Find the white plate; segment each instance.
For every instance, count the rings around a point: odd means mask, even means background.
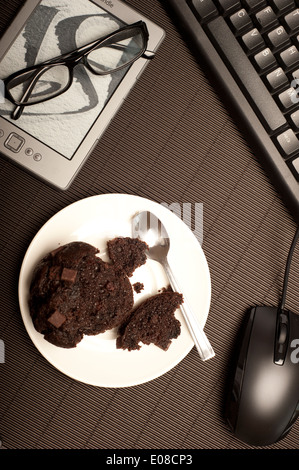
[[[73,241],[85,241],[100,249],[100,256],[106,259],[106,241],[117,236],[132,236],[131,220],[136,213],[143,210],[152,211],[161,219],[169,234],[171,242],[169,261],[181,287],[182,292],[199,318],[200,323],[203,328],[209,312],[211,295],[211,283],[208,265],[200,244],[192,232],[182,220],[162,205],[137,196],[121,194],[106,194],[86,198],[70,205],[56,214],[41,228],[32,241],[27,251],[22,264],[19,281],[19,301],[22,318],[29,336],[42,355],[55,367],[63,373],[79,381],[97,386],[108,387],[125,387],[140,384],[158,377],[177,365],[189,352],[194,344],[179,310],[175,314],[182,324],[180,336],[174,340],[166,352],[153,345],[143,345],[139,351],[127,351],[116,349],[115,339],[116,335],[114,330],[95,336],[85,336],[75,349],[60,348],[49,343],[34,328],[28,307],[29,287],[34,267],[42,257],[60,245]],[[139,294],[134,294],[136,304],[169,284],[162,268],[156,261],[147,260],[146,264],[137,269],[130,280],[132,284],[138,281],[144,283],[144,290]]]

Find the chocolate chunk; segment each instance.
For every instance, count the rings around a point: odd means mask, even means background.
[[[48,322],[52,324],[54,327],[58,328],[65,322],[66,318],[64,315],[59,312],[59,310],[57,310],[48,318]]]
[[[76,280],[77,272],[77,270],[67,268],[63,268],[61,276],[61,280],[66,281],[72,283]]]

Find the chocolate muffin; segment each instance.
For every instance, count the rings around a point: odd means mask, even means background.
[[[180,293],[169,291],[164,291],[148,298],[133,311],[129,318],[119,329],[119,335],[117,339],[117,348],[132,350],[139,350],[141,346],[140,343],[148,345],[152,343],[166,351],[169,347],[173,339],[177,338],[180,334],[181,330],[181,326],[179,320],[175,318],[175,311],[183,303],[183,297]]]
[[[125,273],[121,272],[112,264],[103,261],[96,255],[98,251],[95,247],[83,242],[71,242],[51,252],[40,261],[35,270],[31,284],[29,304],[30,312],[36,330],[43,334],[46,340],[55,345],[66,348],[75,347],[82,338],[84,334],[91,335],[102,333],[123,323],[131,312],[133,305],[133,292],[131,284]]]

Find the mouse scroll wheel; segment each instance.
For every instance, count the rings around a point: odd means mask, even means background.
[[[288,319],[286,315],[282,315],[281,314],[280,319],[278,326],[276,341],[275,362],[278,365],[282,365],[284,362],[286,352],[287,348],[288,330]]]
[[[287,325],[285,323],[281,323],[280,326],[278,338],[278,343],[282,345],[283,344],[284,344],[287,338],[288,332]]]

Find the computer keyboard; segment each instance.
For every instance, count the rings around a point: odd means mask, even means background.
[[[215,89],[231,111],[254,152],[260,159],[269,177],[281,196],[296,222],[299,223],[299,0],[263,0],[166,0],[166,5],[178,20],[177,24],[194,53],[215,85]]]

